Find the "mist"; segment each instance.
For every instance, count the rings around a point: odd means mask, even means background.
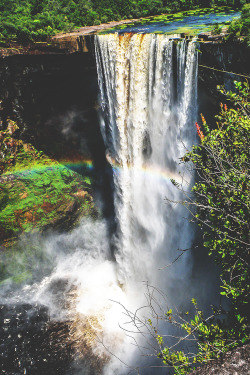
[[[119,36],[115,34],[96,36],[95,43],[97,68],[100,91],[100,124],[107,161],[112,174],[113,202],[113,214],[108,217],[100,214],[98,219],[84,218],[77,227],[68,233],[47,232],[43,234],[25,235],[20,238],[12,255],[0,253],[5,267],[6,278],[0,285],[1,304],[8,306],[23,306],[25,319],[32,321],[33,317],[41,314],[39,309],[44,308],[43,319],[47,326],[58,329],[62,338],[62,345],[68,345],[71,358],[63,371],[76,375],[119,375],[137,373],[145,375],[153,371],[157,374],[165,374],[167,370],[161,367],[161,361],[157,359],[158,349],[154,329],[150,329],[147,319],[152,319],[160,334],[165,335],[167,345],[173,344],[179,334],[163,317],[170,307],[177,315],[190,309],[190,299],[196,296],[201,307],[208,308],[208,301],[215,302],[213,296],[218,287],[218,279],[216,273],[211,276],[206,258],[202,256],[199,238],[187,212],[179,202],[185,197],[172,183],[172,178],[190,194],[194,176],[180,165],[180,160],[196,141],[194,125],[197,115],[197,80],[198,58],[196,41],[179,41],[176,45],[170,37],[162,35],[139,34]],[[73,127],[77,116],[84,116],[71,111],[57,119],[64,139],[77,138],[77,130]],[[25,372],[30,359],[21,351],[20,356],[20,369]],[[97,199],[101,201],[105,195],[97,195]],[[181,250],[191,249],[180,256]],[[210,287],[204,291],[209,279]],[[7,326],[10,318],[5,318]]]

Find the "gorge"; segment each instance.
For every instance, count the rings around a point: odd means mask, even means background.
[[[249,52],[243,51],[244,47],[221,44],[200,43],[195,39],[172,38],[166,35],[148,34],[109,34],[85,37],[87,48],[70,55],[52,53],[36,56],[11,56],[1,60],[1,80],[0,91],[2,98],[1,116],[4,128],[10,118],[19,123],[18,136],[80,174],[88,173],[93,180],[92,194],[99,213],[95,219],[86,216],[68,233],[60,227],[52,231],[21,237],[19,245],[20,252],[27,252],[32,275],[22,283],[13,283],[11,276],[17,266],[3,256],[3,260],[10,271],[9,277],[1,283],[1,316],[3,320],[3,337],[7,343],[1,354],[4,374],[98,374],[153,373],[166,373],[158,365],[158,359],[149,357],[154,349],[150,336],[146,341],[139,329],[135,329],[130,311],[134,312],[149,304],[148,299],[155,288],[159,304],[165,303],[165,293],[169,308],[186,309],[191,298],[198,295],[202,306],[218,302],[212,299],[219,287],[218,275],[206,258],[194,251],[185,252],[179,261],[167,268],[175,259],[177,250],[199,246],[199,240],[183,207],[170,202],[182,200],[182,196],[170,180],[183,183],[189,191],[193,181],[192,171],[185,170],[179,163],[184,154],[198,141],[195,126],[199,112],[216,112],[216,84],[231,84],[236,76],[215,72],[209,73],[197,65],[209,65],[216,68],[246,74]],[[152,312],[149,305],[137,315],[142,320]],[[174,332],[161,323],[160,328],[167,335],[174,336]],[[22,262],[17,255],[14,263]],[[87,165],[92,165],[94,170],[88,170]],[[143,356],[138,353],[143,346]],[[210,283],[203,292],[208,279]]]

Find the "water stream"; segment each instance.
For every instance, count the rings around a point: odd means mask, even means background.
[[[198,33],[210,31],[213,25],[218,24],[222,26],[226,23],[227,24],[231,21],[240,17],[240,12],[231,10],[232,11],[224,11],[215,13],[200,11],[193,15],[191,10],[190,15],[177,14],[174,17],[170,15],[164,15],[158,16],[154,19],[143,19],[131,24],[126,25],[122,25],[109,30],[106,30],[105,33],[112,33],[117,32],[121,34],[128,33],[165,33],[169,34],[182,33],[189,33],[193,35]]]

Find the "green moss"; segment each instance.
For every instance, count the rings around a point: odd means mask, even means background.
[[[119,30],[120,30],[124,29],[128,27],[127,25],[121,25],[120,27],[119,25]]]
[[[1,132],[0,135],[4,145],[5,159],[0,161],[2,168],[0,194],[0,239],[5,240],[18,235],[23,232],[40,231],[52,227],[70,229],[79,216],[86,215],[96,215],[91,194],[91,181],[90,177],[84,177],[68,169],[64,166],[50,159],[30,145],[24,144],[22,141],[12,138],[13,122],[11,122],[11,131],[9,127],[6,132]]]
[[[89,177],[86,177],[85,176],[84,181],[87,185],[91,185],[91,179]]]
[[[191,27],[181,27],[177,29],[174,32],[174,34],[182,34],[182,33],[191,35],[195,35],[199,33],[200,31],[200,29],[195,29]],[[169,35],[173,34],[173,31],[171,31],[169,32],[165,33]]]

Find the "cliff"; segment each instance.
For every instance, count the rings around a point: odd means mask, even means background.
[[[110,195],[109,188],[103,189],[106,193],[99,193],[100,187],[107,180],[105,150],[98,123],[97,102],[98,88],[94,57],[92,53],[73,54],[53,52],[34,54],[27,50],[27,53],[0,57],[0,149],[1,153],[0,164],[0,200],[1,204],[0,243],[13,239],[22,232],[45,230],[51,228],[59,230],[70,229],[84,215],[96,216],[98,209],[94,207],[93,198],[97,193]],[[102,208],[106,215],[105,204]],[[12,125],[16,128],[11,131]],[[112,200],[108,197],[107,202]]]
[[[109,187],[111,172],[105,156],[105,149],[100,130],[98,114],[98,90],[97,73],[95,63],[93,35],[88,34],[96,32],[96,26],[90,30],[85,29],[71,34],[62,34],[57,36],[48,44],[38,45],[23,49],[10,49],[8,54],[2,48],[2,54],[0,58],[0,131],[6,131],[10,120],[15,122],[18,126],[13,138],[26,144],[30,144],[36,150],[44,153],[47,157],[60,163],[83,177],[90,177],[93,185],[92,195],[104,194],[106,205],[103,209],[105,215],[113,215],[112,200],[112,192]],[[250,50],[240,43],[229,44],[220,40],[205,40],[201,35],[199,47],[200,54],[199,61],[199,112],[204,114],[208,122],[213,122],[213,116],[218,110],[219,102],[224,100],[216,89],[217,85],[225,85],[228,90],[233,86],[233,80],[244,78],[240,75],[249,75],[249,64]],[[89,170],[87,162],[95,168]],[[239,73],[239,76],[222,71]]]

